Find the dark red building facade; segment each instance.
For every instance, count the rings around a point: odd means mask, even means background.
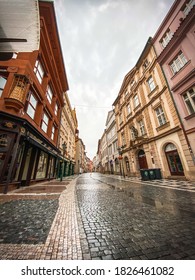
[[[57,171],[58,163],[62,157],[58,148],[58,137],[60,125],[62,107],[64,106],[63,95],[68,89],[68,84],[66,74],[60,43],[55,15],[54,6],[52,2],[39,1],[40,21],[40,47],[38,51],[27,53],[18,53],[11,59],[0,62],[0,191],[5,193],[13,188],[30,185],[35,182],[55,178]]]

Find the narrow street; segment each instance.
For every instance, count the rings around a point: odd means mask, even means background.
[[[136,178],[122,178],[118,176],[106,175],[95,173],[86,173],[77,177],[73,176],[69,179],[64,178],[62,182],[55,180],[37,186],[33,186],[0,196],[0,206],[2,214],[0,220],[0,253],[1,259],[85,259],[99,260],[156,259],[195,259],[195,184],[187,182],[163,180],[151,181],[141,181]]]

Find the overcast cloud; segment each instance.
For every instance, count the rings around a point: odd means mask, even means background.
[[[112,104],[117,96],[124,77],[127,73],[136,63],[149,37],[154,35],[157,29],[167,13],[174,1],[175,0],[70,0],[54,0],[61,43],[69,86],[68,95],[73,108],[76,107],[77,116],[79,127],[79,135],[82,139],[86,147],[87,156],[93,159],[97,151],[97,144],[103,133],[108,111],[112,109]]]

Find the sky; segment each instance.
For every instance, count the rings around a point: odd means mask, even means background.
[[[60,39],[69,86],[68,94],[72,108],[76,108],[78,122],[79,136],[85,145],[87,156],[92,160],[97,152],[98,141],[104,132],[108,111],[112,110],[112,105],[118,94],[125,75],[129,72],[136,63],[149,37],[154,35],[174,1],[175,0],[55,0],[54,3]]]

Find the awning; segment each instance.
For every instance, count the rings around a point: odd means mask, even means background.
[[[17,52],[30,52],[39,49],[40,37],[40,26],[39,7],[38,0],[19,0],[15,1],[11,0],[0,0],[0,52],[8,52],[12,53]]]

